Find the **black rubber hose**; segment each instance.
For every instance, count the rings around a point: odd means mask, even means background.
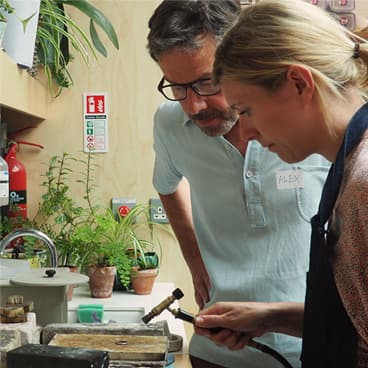
[[[275,350],[268,346],[262,343],[256,341],[252,339],[250,339],[248,345],[249,346],[271,356],[275,359],[281,364],[282,364],[284,368],[293,368],[291,364],[279,353]],[[176,313],[175,317],[180,319],[191,323],[194,324],[194,317],[192,314],[185,311],[179,308]],[[214,328],[210,328],[210,332],[211,331],[215,333],[219,332],[222,328],[218,327]]]
[[[248,345],[267,354],[272,356],[272,357],[278,361],[286,368],[293,368],[291,364],[279,353],[275,350],[266,345],[256,341],[252,339],[251,338]]]

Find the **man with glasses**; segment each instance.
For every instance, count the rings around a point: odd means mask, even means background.
[[[173,83],[165,84],[165,78],[163,77],[160,82],[158,86],[158,90],[163,94],[166,99],[173,101],[181,101],[186,99],[187,95],[187,89],[190,88],[196,93],[201,96],[211,96],[219,93],[221,90],[219,86],[213,85],[211,78],[205,78],[199,79],[193,82],[184,84],[177,84]]]
[[[303,301],[305,293],[305,276],[309,259],[310,219],[316,212],[321,190],[329,165],[318,155],[295,165],[285,164],[275,155],[253,140],[255,132],[250,131],[247,142],[240,138],[236,113],[229,107],[219,87],[212,83],[211,76],[216,46],[241,11],[237,0],[164,0],[157,8],[149,21],[148,50],[164,74],[157,88],[168,101],[160,106],[155,115],[154,134],[155,164],[153,180],[179,242],[192,276],[196,300],[200,309],[217,301]],[[190,343],[190,355],[194,367],[275,368],[275,362],[272,357],[248,347],[236,352],[217,346],[208,339],[194,334]],[[259,340],[285,355],[294,367],[299,367],[300,339],[280,334],[267,334]]]

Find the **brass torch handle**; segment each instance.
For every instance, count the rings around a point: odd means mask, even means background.
[[[151,319],[160,314],[166,309],[176,300],[181,299],[184,295],[182,291],[178,288],[173,291],[172,295],[163,300],[163,301],[154,307],[149,313],[142,317],[142,321],[147,324]]]

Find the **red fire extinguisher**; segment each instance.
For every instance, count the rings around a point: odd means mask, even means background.
[[[8,164],[9,176],[9,210],[8,217],[20,217],[27,218],[27,179],[26,170],[24,166],[16,157],[16,152],[17,144],[23,144],[35,146],[41,148],[45,148],[41,145],[40,145],[24,141],[16,141],[16,143],[11,144],[7,154],[5,156],[5,160]]]

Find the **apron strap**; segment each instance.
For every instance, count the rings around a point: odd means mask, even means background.
[[[335,163],[331,167],[323,189],[318,212],[311,220],[312,228],[309,271],[307,275],[307,288],[305,305],[302,356],[303,368],[355,367],[357,346],[357,336],[356,331],[345,309],[337,290],[331,265],[329,259],[330,250],[327,245],[328,234],[326,230],[326,225],[333,211],[343,177],[345,159],[353,149],[360,141],[362,136],[368,127],[368,104],[365,104],[353,117],[346,131],[343,143],[337,155]]]
[[[346,131],[343,143],[337,155],[336,161],[331,167],[323,189],[318,213],[321,221],[320,225],[324,226],[328,220],[331,214],[339,192],[344,170],[344,163],[345,159],[360,141],[363,134],[368,127],[368,102],[354,115]]]

